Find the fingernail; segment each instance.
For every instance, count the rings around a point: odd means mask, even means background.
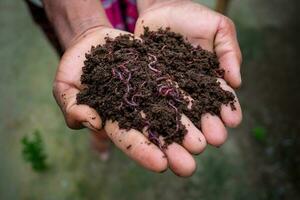
[[[236,85],[238,89],[241,85],[242,83],[242,82],[240,69],[239,68],[236,72],[237,81],[237,85]]]
[[[82,122],[82,125],[87,128],[91,130],[96,132],[99,131],[99,130],[94,127],[88,122]]]
[[[169,169],[167,168],[163,170],[158,172],[159,173],[163,173],[167,171]]]

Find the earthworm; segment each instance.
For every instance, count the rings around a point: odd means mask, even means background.
[[[129,93],[131,88],[129,84],[127,84],[127,91],[126,89],[127,93],[125,94]]]
[[[164,45],[161,49],[162,52],[167,45]]]
[[[119,77],[119,79],[123,81],[124,79],[123,75],[118,71],[116,72]]]
[[[160,88],[158,90],[161,95],[165,96],[165,90],[167,90],[171,87],[163,85],[158,87]]]
[[[123,102],[122,101],[118,107],[118,110],[122,110],[121,109],[123,105]]]
[[[127,99],[127,95],[124,95],[123,100],[124,98],[124,100],[127,104],[135,107],[135,106],[139,106],[135,103],[137,102],[131,102]]]
[[[152,63],[153,65],[153,62],[150,62],[148,65],[149,68],[153,71],[157,73],[161,73],[161,71],[151,66]]]
[[[179,125],[178,120],[179,122],[178,115],[178,111],[177,107],[175,107],[171,101],[168,101],[168,104],[175,110],[176,116],[176,133],[179,129]]]
[[[160,149],[161,147],[161,145],[159,140],[155,133],[151,131],[151,129],[148,130],[149,136],[148,137],[150,141],[157,145],[157,147],[158,145]]]
[[[153,58],[154,60],[149,63],[148,66],[151,70],[157,73],[161,73],[161,71],[151,66],[153,64],[157,62],[157,60],[156,56],[153,55],[149,53],[148,52],[148,56]]]
[[[145,97],[145,95],[139,94],[135,94],[131,97],[131,101],[134,102],[136,102],[133,100],[137,97]]]
[[[167,80],[170,78],[167,76],[162,76],[157,78],[156,77],[156,81]]]
[[[118,66],[122,69],[120,70],[127,72],[125,73],[129,73],[129,72],[128,68],[124,65],[123,65]]]
[[[140,86],[141,89],[146,83],[146,81],[144,81]]]
[[[131,78],[131,73],[129,71],[127,79],[127,82],[128,84]]]
[[[115,68],[112,68],[112,75],[115,76],[116,76]]]

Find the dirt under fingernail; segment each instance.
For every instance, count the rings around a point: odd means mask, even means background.
[[[216,78],[224,78],[224,70],[220,68],[216,54],[205,50],[200,47],[194,47],[179,34],[172,32],[167,28],[154,31],[145,28],[141,40],[135,39],[130,35],[121,35],[113,39],[107,36],[105,44],[92,47],[90,52],[86,56],[82,70],[81,82],[85,87],[77,96],[77,103],[88,105],[96,110],[104,121],[108,120],[117,121],[122,129],[136,129],[141,132],[146,128],[149,140],[160,147],[166,147],[173,142],[182,143],[187,130],[180,120],[182,114],[186,115],[195,125],[199,124],[200,119],[203,114],[208,113],[215,115],[220,115],[221,104],[231,105],[234,110],[234,96],[231,92],[223,90]],[[185,96],[189,96],[193,99],[192,108],[188,108],[189,101]],[[160,136],[164,141],[164,145],[161,145]]]

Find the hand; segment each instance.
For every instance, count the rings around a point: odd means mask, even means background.
[[[220,80],[222,89],[228,90],[234,93],[234,91],[231,87],[239,87],[241,83],[240,66],[242,58],[239,46],[237,40],[235,28],[233,23],[230,19],[199,4],[189,1],[158,1],[140,11],[140,16],[136,24],[135,35],[139,35],[143,33],[143,27],[146,26],[153,30],[163,27],[170,27],[172,31],[180,33],[186,37],[194,45],[199,45],[203,48],[210,51],[215,51],[220,61],[220,67],[225,70],[225,80]],[[192,174],[195,168],[195,162],[190,154],[200,153],[204,148],[205,144],[205,140],[210,144],[218,147],[224,143],[227,137],[227,132],[225,126],[234,127],[240,123],[242,118],[242,114],[240,106],[236,97],[235,105],[237,109],[233,112],[229,106],[223,105],[221,109],[221,119],[217,116],[213,116],[209,114],[202,115],[201,122],[202,131],[194,127],[193,130],[189,130],[183,144],[183,148],[177,144],[170,145],[166,152],[170,168],[177,174],[184,176]],[[201,131],[205,137],[204,142],[200,144],[195,141],[197,132],[202,135]],[[141,4],[146,2],[141,1]]]
[[[166,170],[169,164],[174,172],[181,176],[190,176],[196,167],[195,161],[190,154],[187,154],[184,148],[177,144],[173,144],[169,146],[166,152],[162,152],[156,145],[152,144],[144,134],[132,129],[128,131],[120,129],[117,122],[112,123],[111,121],[106,122],[102,122],[100,117],[95,110],[86,105],[76,105],[76,95],[83,87],[80,81],[80,77],[82,73],[83,62],[85,59],[85,53],[89,51],[92,45],[104,44],[104,38],[107,34],[112,38],[121,34],[130,34],[110,28],[93,28],[83,34],[71,44],[63,56],[59,65],[54,83],[53,94],[63,113],[68,127],[75,129],[86,127],[91,130],[94,134],[102,135],[102,139],[107,136],[111,139],[113,143],[139,164],[152,171],[159,172]],[[204,137],[196,127],[192,125],[188,118],[183,115],[182,120],[183,125],[190,124],[192,126],[186,126],[188,130],[188,134],[184,141],[184,146],[191,146],[193,153],[199,153],[205,148],[206,142]],[[197,139],[200,137],[201,142]]]
[[[99,27],[97,28],[93,28],[83,33],[69,45],[60,62],[55,78],[53,90],[54,96],[64,115],[68,127],[75,129],[86,127],[91,130],[95,134],[102,134],[102,140],[106,135],[111,139],[113,143],[123,151],[130,157],[146,168],[153,171],[158,172],[164,171],[167,167],[167,161],[162,151],[158,147],[153,144],[148,145],[149,141],[143,134],[135,130],[131,130],[127,132],[124,130],[120,130],[117,123],[113,123],[110,121],[105,123],[105,127],[100,117],[95,110],[86,105],[76,105],[76,95],[83,87],[81,84],[80,79],[82,72],[82,67],[84,66],[85,54],[90,50],[92,45],[104,44],[107,34],[112,38],[122,34],[130,34],[126,32],[113,29],[111,28]],[[104,126],[105,131],[102,130]],[[127,147],[131,145],[130,149]]]

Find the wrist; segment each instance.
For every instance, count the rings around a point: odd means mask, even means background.
[[[72,0],[44,0],[43,2],[47,15],[55,30],[61,44],[64,49],[66,49],[80,37],[90,30],[96,28],[107,27],[111,27],[111,25],[105,14],[105,12],[99,0],[88,0],[84,1]]]
[[[69,43],[68,47],[66,48],[71,48],[72,46],[76,46],[76,44],[81,42],[81,41],[86,39],[90,37],[89,36],[93,37],[97,36],[97,38],[102,39],[103,39],[108,36],[107,35],[108,32],[113,30],[113,28],[111,27],[105,26],[99,25],[101,26],[94,26],[86,29],[82,32],[76,36],[72,38],[72,39]]]
[[[111,24],[106,24],[102,23],[102,21],[97,18],[91,18],[84,19],[76,21],[73,21],[71,26],[67,29],[69,29],[66,33],[62,33],[65,40],[63,41],[62,42],[65,49],[69,48],[71,46],[81,39],[82,38],[83,38],[90,33],[96,30],[101,30],[106,28],[110,28],[112,27]]]

